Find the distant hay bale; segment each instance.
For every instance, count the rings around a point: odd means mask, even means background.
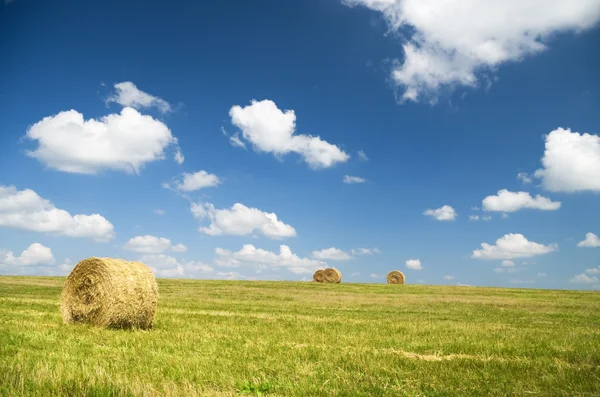
[[[387,283],[390,284],[404,284],[405,282],[405,277],[403,273],[399,271],[395,270],[388,273],[387,278]]]
[[[92,257],[83,260],[77,264],[68,277],[65,282],[61,297],[61,311],[64,323],[88,323],[95,326],[111,328],[131,328],[148,329],[152,328],[157,306],[158,294],[158,289],[154,275],[147,266],[139,262],[131,262],[118,259]]]
[[[342,281],[342,277],[341,272],[334,268],[328,268],[324,270],[324,279],[326,283],[339,283]]]
[[[319,283],[323,283],[325,282],[324,277],[324,270],[318,270],[314,273],[313,277],[313,281]]]

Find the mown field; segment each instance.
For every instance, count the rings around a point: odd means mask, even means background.
[[[596,292],[369,284],[318,285],[310,283],[223,281],[159,280],[160,301],[153,331],[131,331],[96,329],[85,325],[62,325],[58,308],[63,279],[42,277],[0,277],[0,396],[217,396],[240,395],[302,396],[600,396],[600,294]]]

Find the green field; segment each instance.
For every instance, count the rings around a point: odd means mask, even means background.
[[[323,285],[310,283],[179,280],[159,280],[160,301],[153,331],[132,331],[97,329],[84,325],[63,325],[58,311],[63,279],[42,277],[0,277],[0,395],[5,396],[134,396],[257,395],[288,396],[526,396],[600,396],[600,294],[596,292],[402,285],[347,284]]]

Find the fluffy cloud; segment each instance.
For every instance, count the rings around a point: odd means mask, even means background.
[[[508,260],[504,260],[501,262],[501,266],[506,267],[514,267],[515,265],[516,264],[512,261]]]
[[[134,252],[140,253],[151,254],[155,254],[164,252],[168,250],[171,246],[171,242],[168,238],[157,237],[149,235],[142,236],[137,236],[131,239],[125,244],[124,249]]]
[[[191,208],[192,214],[199,219],[209,219],[211,223],[206,227],[201,227],[200,231],[211,236],[228,235],[248,235],[257,231],[270,238],[277,239],[296,236],[296,232],[293,227],[280,221],[275,213],[270,213],[264,212],[256,208],[250,208],[240,203],[236,203],[229,209],[215,209],[214,205],[207,203],[201,204],[192,203]]]
[[[447,1],[431,0],[341,0],[345,4],[351,6],[361,5],[382,13],[393,30],[401,32],[402,37],[409,35],[403,45],[404,59],[394,65],[391,75],[394,82],[403,90],[402,99],[413,101],[427,100],[434,101],[442,89],[459,85],[473,87],[478,86],[481,77],[492,72],[503,63],[518,61],[545,50],[547,41],[555,32],[580,31],[593,27],[600,17],[600,0],[582,0],[566,2],[562,0],[498,0],[490,1],[468,0]]]
[[[595,276],[589,276],[584,273],[580,274],[576,275],[570,279],[571,284],[572,283],[579,284],[594,284],[599,282],[600,280]]]
[[[457,215],[453,207],[448,205],[444,205],[443,207],[436,209],[428,209],[424,211],[423,215],[430,216],[439,221],[450,221],[455,219]]]
[[[312,257],[316,259],[323,260],[343,261],[352,259],[352,256],[340,249],[332,247],[318,251],[312,251]]]
[[[157,254],[162,253],[170,249],[174,252],[183,252],[187,251],[187,247],[185,245],[181,244],[172,245],[171,240],[166,238],[149,235],[142,236],[137,236],[132,238],[125,244],[123,248],[130,251],[142,254]]]
[[[241,250],[234,252],[219,248],[215,250],[216,257],[214,262],[217,266],[238,268],[241,267],[251,267],[257,270],[263,270],[266,268],[273,270],[284,268],[296,274],[311,274],[318,269],[326,266],[326,262],[305,258],[301,258],[291,252],[290,248],[286,245],[281,245],[279,254],[261,249],[257,248],[251,244],[244,244]]]
[[[511,192],[505,189],[501,189],[495,196],[489,196],[483,199],[482,206],[485,211],[508,212],[514,212],[523,209],[535,209],[549,211],[558,210],[561,206],[561,202],[554,202],[547,198],[537,194],[534,199],[528,192]]]
[[[585,273],[592,274],[600,274],[600,266],[597,267],[588,269],[585,270]]]
[[[600,135],[580,134],[569,129],[558,128],[546,136],[545,151],[542,160],[542,168],[537,170],[534,175],[542,180],[542,186],[547,190],[557,192],[566,192],[589,191],[600,192]]]
[[[250,105],[243,107],[237,105],[232,107],[229,113],[232,124],[241,130],[243,138],[252,144],[255,150],[274,154],[275,156],[280,157],[288,153],[296,153],[302,156],[305,162],[313,169],[330,167],[339,162],[345,162],[351,157],[335,145],[329,143],[316,136],[295,134],[296,126],[296,116],[293,110],[281,111],[274,102],[269,100],[257,101],[253,100]]]
[[[106,103],[114,102],[126,107],[130,107],[138,109],[155,107],[164,114],[172,110],[170,104],[161,98],[153,96],[145,92],[138,89],[136,85],[131,82],[122,82],[114,85],[115,93],[107,99]]]
[[[578,243],[578,247],[586,247],[591,248],[596,247],[600,247],[600,238],[593,233],[592,234],[591,232],[586,234],[586,239]]]
[[[21,256],[15,257],[11,251],[0,249],[0,265],[9,266],[37,266],[55,264],[55,259],[50,248],[46,247],[39,243],[33,243],[19,255]]]
[[[164,186],[172,187],[177,190],[185,192],[190,192],[199,190],[203,188],[216,186],[221,183],[220,179],[215,175],[207,172],[203,170],[193,173],[184,173],[179,177],[175,179],[173,186],[166,184]]]
[[[181,253],[181,252],[185,252],[187,251],[187,247],[183,244],[177,244],[171,247],[171,251]]]
[[[446,280],[450,281],[455,279],[455,277],[451,275],[447,274],[448,275],[444,275],[443,278]]]
[[[356,176],[344,175],[343,180],[344,183],[349,184],[357,184],[364,183],[367,181],[364,178]]]
[[[420,260],[418,259],[410,259],[406,261],[406,267],[413,270],[422,270],[423,268]]]
[[[472,258],[476,259],[491,260],[520,258],[546,254],[559,250],[556,244],[545,245],[529,241],[521,234],[507,234],[496,240],[496,245],[492,245],[485,243],[481,244],[482,249],[477,249],[473,251]]]
[[[118,114],[111,114],[98,120],[93,119],[85,120],[82,114],[74,110],[61,112],[54,116],[47,117],[30,127],[25,137],[38,142],[38,147],[32,151],[27,151],[27,155],[37,159],[48,167],[66,172],[88,174],[95,174],[104,170],[114,170],[137,173],[149,162],[164,159],[164,151],[170,145],[177,145],[177,140],[166,125],[150,116],[141,114],[133,108],[127,107]]]
[[[209,277],[214,278],[214,268],[209,265],[199,262],[193,262],[181,263],[175,258],[171,256],[163,254],[146,254],[139,258],[139,260],[149,266],[156,275],[160,277]]]
[[[73,216],[66,211],[55,207],[51,202],[39,196],[35,191],[28,189],[19,191],[13,186],[0,186],[0,227],[6,227],[65,236],[90,238],[99,241],[108,241],[114,237],[114,228],[112,224],[99,214],[86,215],[78,214]]]

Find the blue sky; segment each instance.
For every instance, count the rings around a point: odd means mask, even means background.
[[[409,0],[333,0],[226,2],[97,2],[13,0],[0,7],[0,237],[0,272],[4,274],[67,274],[77,261],[93,255],[142,260],[163,277],[226,278],[302,280],[324,265],[337,267],[348,282],[385,282],[386,273],[397,268],[405,273],[408,283],[578,288],[600,288],[600,55],[599,0],[556,1],[520,0],[487,3],[463,0],[450,9],[438,2]]]

